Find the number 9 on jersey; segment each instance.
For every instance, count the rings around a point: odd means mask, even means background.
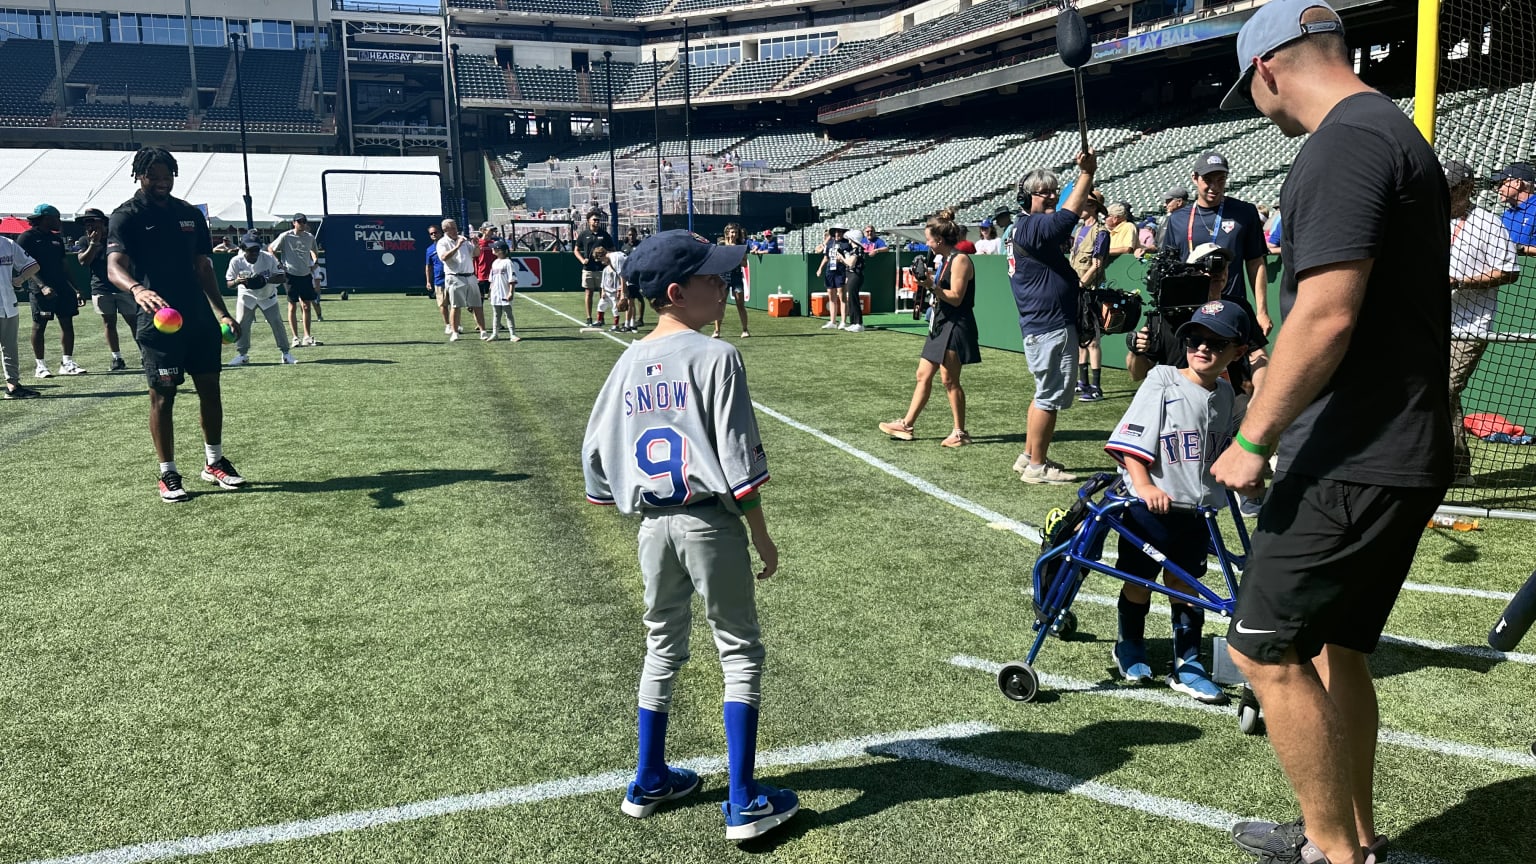
[[[640,472],[653,480],[667,478],[671,485],[671,493],[665,496],[646,491],[640,495],[646,504],[655,507],[679,506],[688,500],[689,491],[686,480],[686,460],[687,454],[686,439],[675,428],[664,426],[646,429],[637,438],[634,451],[635,460]]]

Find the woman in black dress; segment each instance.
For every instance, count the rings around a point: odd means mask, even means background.
[[[952,432],[941,443],[947,447],[960,447],[972,442],[965,428],[965,394],[960,382],[961,366],[980,362],[979,337],[974,311],[975,270],[968,255],[954,248],[963,235],[952,211],[946,210],[928,221],[925,230],[928,247],[944,261],[933,277],[931,290],[934,300],[933,314],[918,366],[916,384],[906,416],[879,424],[880,430],[899,440],[912,440],[914,424],[929,398],[935,372],[939,374],[949,401],[954,424]]]
[[[748,317],[744,303],[746,262],[742,266],[726,276],[726,281],[729,291],[728,302],[733,298],[742,326],[741,338],[749,338]],[[735,222],[727,224],[719,245],[744,245],[746,242],[743,228]],[[722,308],[721,317],[715,321],[712,338],[719,338],[724,315],[724,308]]]

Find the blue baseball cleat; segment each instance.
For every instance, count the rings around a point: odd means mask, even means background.
[[[1144,641],[1121,640],[1116,642],[1112,650],[1112,656],[1120,673],[1129,681],[1137,683],[1149,683],[1153,676],[1148,660]]]
[[[693,793],[700,788],[700,779],[696,773],[688,769],[668,767],[667,785],[658,790],[649,791],[641,789],[638,782],[630,782],[622,806],[623,813],[635,818],[644,818],[649,816],[664,802],[681,798]]]
[[[1205,704],[1224,705],[1230,701],[1229,697],[1212,679],[1198,660],[1175,660],[1174,669],[1167,678],[1168,686],[1172,689],[1185,694]]]
[[[737,806],[728,801],[721,804],[726,821],[726,839],[731,840],[747,840],[761,836],[789,819],[798,812],[799,804],[796,793],[787,789],[780,789],[762,784],[756,784],[757,796],[745,806]]]

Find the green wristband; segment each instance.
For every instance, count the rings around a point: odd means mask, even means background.
[[[1272,446],[1261,445],[1250,441],[1239,431],[1235,436],[1235,441],[1240,447],[1246,451],[1259,456],[1267,458],[1273,450]]]
[[[744,514],[761,507],[761,498],[755,496],[750,498],[744,499],[739,502],[739,506]]]

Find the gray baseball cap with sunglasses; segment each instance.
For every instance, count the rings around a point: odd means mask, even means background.
[[[1322,0],[1271,0],[1256,11],[1240,30],[1237,40],[1237,54],[1241,75],[1219,105],[1225,111],[1253,106],[1250,90],[1255,71],[1254,58],[1265,58],[1273,52],[1293,42],[1314,34],[1336,32],[1342,35],[1344,31],[1343,25],[1332,6]],[[1333,19],[1303,23],[1302,18],[1307,11],[1314,8],[1325,9],[1334,15]]]

